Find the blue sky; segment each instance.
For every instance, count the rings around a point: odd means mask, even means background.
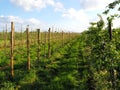
[[[9,28],[10,24],[10,23],[12,20],[15,24],[16,30],[20,30],[17,28],[20,28],[21,24],[22,24],[24,28],[29,24],[31,28],[41,28],[42,31],[47,30],[49,26],[50,27],[54,26],[54,28],[58,28],[62,29],[66,31],[79,32],[83,31],[88,28],[89,24],[89,22],[92,22],[98,20],[97,14],[99,13],[100,14],[104,11],[107,4],[113,1],[114,0],[0,0],[0,27],[1,31],[7,23]],[[117,23],[116,27],[118,25]]]

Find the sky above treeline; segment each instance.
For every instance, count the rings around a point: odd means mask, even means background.
[[[40,28],[41,28],[41,31],[47,30],[48,28],[53,26],[54,30],[62,30],[76,32],[81,32],[85,30],[89,27],[89,23],[92,22],[100,20],[98,19],[100,18],[96,15],[98,14],[102,14],[108,4],[114,1],[115,0],[0,0],[0,30],[6,29],[5,28],[6,24],[8,24],[8,28],[10,28],[10,23],[12,20],[15,24],[16,31],[19,31],[22,25],[23,29],[24,28],[28,25],[29,25],[31,29]],[[114,27],[116,27],[120,26],[120,19],[118,19],[114,21]],[[103,18],[106,19],[106,16],[103,15]]]

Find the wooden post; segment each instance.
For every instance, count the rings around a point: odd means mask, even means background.
[[[1,39],[1,40],[5,41],[5,31],[3,26],[3,33],[0,33],[4,35],[0,35],[2,36]],[[1,44],[2,49],[5,45]]]
[[[14,24],[15,23],[11,22],[11,37],[10,41],[11,45],[11,59],[10,63],[11,69],[11,76],[14,77],[14,60],[13,62],[14,58]]]
[[[24,44],[23,41],[23,35],[22,28],[22,24],[21,26],[21,44],[23,45]]]
[[[28,70],[30,70],[30,46],[29,33],[29,24],[26,29],[27,39],[27,60],[28,64],[27,62],[28,66]]]
[[[6,23],[6,27],[5,36],[5,44],[4,45],[6,50],[7,44],[7,25]]]
[[[38,38],[37,36],[38,40],[38,46],[37,57],[39,62],[40,58],[40,29],[37,29],[38,35],[37,34]]]
[[[110,75],[112,86],[113,89],[116,90],[116,82],[114,68],[113,67],[111,69],[110,67],[109,73],[110,71]],[[108,22],[108,28],[110,43],[112,40],[112,30],[111,25],[112,27],[112,19],[109,19]],[[111,59],[111,65],[113,66],[114,62],[115,61]],[[109,56],[110,58],[112,57],[110,56]]]
[[[45,34],[44,41],[44,56],[46,59],[46,40],[47,36],[45,31],[44,33]]]
[[[43,32],[40,32],[40,41],[42,44],[43,40]]]
[[[112,39],[112,28],[111,30],[112,21],[110,21],[112,20],[108,21],[108,30],[110,38],[110,42]]]
[[[36,32],[34,31],[33,30],[34,34],[34,44],[36,44]]]
[[[6,55],[7,50],[6,52],[7,46],[7,25],[6,23],[6,28],[4,36],[5,37],[4,41],[4,45],[5,55]]]
[[[51,29],[49,27],[48,34],[48,58],[50,58],[51,54],[51,42],[50,44],[51,39],[51,35],[50,31]]]
[[[64,32],[62,30],[62,46],[64,46]]]
[[[14,46],[16,45],[16,40],[15,39],[18,39],[16,37],[16,33],[15,35],[14,33]],[[15,31],[13,32],[15,33]],[[15,30],[15,27],[14,28]]]
[[[69,31],[69,43],[71,39],[70,33]]]
[[[52,26],[52,33],[51,37],[53,42],[54,42],[54,32],[53,34],[54,30],[54,26]]]
[[[31,37],[31,44],[32,43],[34,43],[34,37],[34,33],[35,32],[31,31],[31,36],[32,38],[33,37],[32,39]]]

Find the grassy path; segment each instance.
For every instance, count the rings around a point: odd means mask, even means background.
[[[31,70],[30,71],[26,71],[25,67],[25,63],[23,66],[22,63],[15,66],[16,68],[20,68],[15,70],[15,76],[13,81],[12,82],[8,80],[6,83],[5,78],[1,84],[1,86],[4,86],[0,89],[8,89],[8,90],[12,88],[22,90],[94,90],[94,88],[92,73],[90,69],[90,62],[89,64],[87,60],[86,62],[86,51],[90,51],[85,49],[86,47],[84,44],[83,40],[80,38],[76,38],[78,39],[73,40],[69,43],[64,46],[64,47],[59,49],[58,51],[54,52],[51,58],[41,58],[40,61],[35,61],[37,60],[32,61],[31,68]],[[9,78],[8,76],[6,79]]]

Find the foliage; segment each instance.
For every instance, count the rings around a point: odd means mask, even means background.
[[[104,14],[108,14],[110,10],[115,8],[115,6],[116,8],[118,4],[119,5],[120,4],[120,0],[116,0],[112,2],[113,3],[108,4],[107,8],[108,9],[103,12]],[[119,10],[120,12],[120,7],[118,7],[118,12]]]

